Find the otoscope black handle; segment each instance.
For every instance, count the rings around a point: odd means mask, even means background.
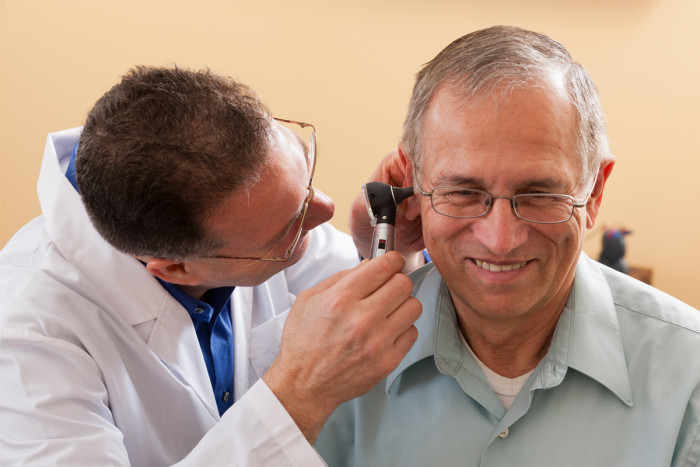
[[[365,201],[375,224],[370,251],[370,258],[380,256],[394,249],[394,226],[396,219],[396,207],[405,199],[413,195],[413,187],[399,188],[380,182],[370,182],[362,186],[365,197]]]

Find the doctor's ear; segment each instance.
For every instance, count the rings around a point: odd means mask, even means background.
[[[187,262],[170,260],[159,258],[143,258],[137,258],[145,263],[148,272],[164,281],[175,284],[184,285],[199,285],[201,282],[201,278],[190,266]]]

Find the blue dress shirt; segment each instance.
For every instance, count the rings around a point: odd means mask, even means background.
[[[180,290],[176,285],[157,279],[161,284],[188,312],[193,322],[214,392],[219,414],[222,415],[234,403],[233,388],[234,363],[233,356],[233,337],[230,308],[230,298],[235,287],[224,287],[208,290],[200,301],[194,298]]]
[[[317,450],[331,466],[538,466],[598,466],[661,467],[700,466],[700,312],[651,287],[601,265],[582,254],[577,267],[574,285],[556,328],[549,349],[508,410],[501,404],[476,361],[462,342],[450,293],[433,264],[427,265],[413,273],[414,294],[423,304],[423,313],[417,323],[419,338],[395,371],[364,396],[342,405],[331,417],[316,441]]]

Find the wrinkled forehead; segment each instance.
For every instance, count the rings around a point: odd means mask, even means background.
[[[535,92],[547,97],[549,101],[555,100],[566,103],[576,116],[575,123],[572,128],[578,128],[579,120],[579,113],[570,94],[564,71],[555,69],[545,69],[529,75],[507,76],[495,76],[474,87],[474,83],[468,85],[459,79],[447,79],[439,85],[426,106],[419,131],[419,141],[423,142],[430,128],[426,128],[426,121],[437,112],[447,119],[450,113],[468,113],[478,107],[491,106],[496,116],[510,102],[527,93]],[[421,168],[423,144],[419,146],[420,157],[414,157],[414,162]],[[445,101],[450,101],[450,108],[445,107]]]
[[[576,178],[583,172],[583,160],[580,156],[578,145],[578,115],[575,107],[565,93],[546,85],[512,86],[505,84],[487,95],[473,98],[467,97],[453,86],[446,86],[434,96],[425,116],[421,149],[420,166],[414,167],[414,175],[419,180],[425,178],[426,173],[438,171],[443,173],[472,165],[472,158],[495,168],[512,169],[512,165],[527,167],[535,171],[539,163],[544,171],[560,165],[565,166],[567,175]]]

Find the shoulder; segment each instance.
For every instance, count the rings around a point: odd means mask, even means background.
[[[689,305],[659,290],[632,277],[614,270],[590,258],[583,254],[578,263],[573,292],[576,309],[593,309],[614,306],[618,315],[632,316],[639,319],[648,318],[674,326],[682,327],[696,333],[700,333],[700,312]]]
[[[110,259],[111,250],[106,253],[90,246],[87,240],[83,243],[85,250],[80,252],[82,260],[76,260],[51,239],[41,217],[34,220],[19,232],[0,254],[0,326],[5,329],[13,328],[75,342],[93,339],[101,329],[113,334],[117,327],[129,330],[132,326],[152,320],[164,314],[167,306],[165,302],[166,292],[139,263],[130,258],[119,258],[120,263],[111,263],[104,258]],[[104,261],[95,261],[98,257]]]
[[[599,264],[599,268],[609,286],[613,302],[619,314],[627,314],[640,319],[648,319],[683,329],[700,336],[700,312],[696,309],[672,296],[651,286],[603,265]]]
[[[327,249],[332,248],[329,252],[338,253],[342,253],[357,259],[358,255],[354,243],[351,236],[333,227],[330,223],[327,222],[320,225],[309,232],[310,240],[309,249]]]
[[[40,267],[45,261],[48,252],[53,246],[46,233],[44,219],[41,215],[20,229],[0,252],[0,318],[5,324],[11,314],[11,310],[17,308],[18,297],[28,294],[31,297],[37,297],[42,294],[32,292],[33,285],[39,282],[46,283],[45,274],[41,273]]]
[[[687,369],[693,368],[693,372],[700,371],[700,358],[695,358],[696,350],[700,345],[700,312],[689,305],[651,286],[601,264],[584,256],[579,263],[574,289],[574,300],[578,321],[585,320],[587,315],[596,315],[602,320],[609,319],[617,328],[617,339],[621,342],[630,365],[638,364],[646,367],[656,362],[660,370],[672,371],[668,362],[676,358],[683,358]]]

